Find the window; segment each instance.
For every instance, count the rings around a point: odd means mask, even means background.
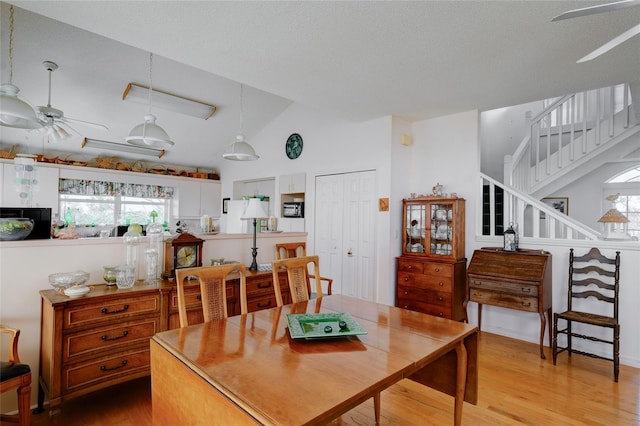
[[[633,237],[640,238],[640,165],[636,165],[621,172],[606,181],[606,189],[605,193],[617,193],[618,197],[614,204],[615,208],[629,219],[628,228],[628,233]],[[610,207],[606,206],[605,212]]]
[[[132,223],[145,224],[150,223],[152,210],[157,213],[156,221],[160,223],[168,222],[171,216],[171,202],[174,192],[174,188],[165,186],[132,184],[72,179],[59,179],[59,195],[60,210],[63,220],[67,212],[72,216],[72,220],[78,225],[113,225],[120,224],[127,225]]]
[[[636,237],[640,239],[640,195],[619,195],[615,203],[615,208],[629,219],[628,228],[628,232],[632,237]]]

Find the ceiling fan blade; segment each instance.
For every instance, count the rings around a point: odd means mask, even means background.
[[[102,124],[95,123],[67,117],[66,116],[61,120],[68,124],[68,122],[72,122],[81,124],[98,129],[106,131],[110,130],[108,128],[108,127]]]
[[[83,137],[85,136],[78,131],[66,121],[66,118],[64,121],[62,120],[58,121],[58,123],[62,122],[63,125],[64,123],[64,126],[72,131],[81,137]],[[61,126],[59,125],[58,127],[63,130],[64,130],[63,126]],[[65,131],[69,136],[70,137],[71,135],[67,132]]]
[[[556,21],[591,15],[594,14],[603,13],[631,7],[640,6],[640,0],[624,0],[620,1],[609,3],[588,7],[573,10],[565,12],[553,18],[552,21]]]
[[[640,24],[639,24],[619,35],[592,52],[577,61],[577,63],[581,63],[589,61],[596,58],[631,38],[639,34],[640,34]]]

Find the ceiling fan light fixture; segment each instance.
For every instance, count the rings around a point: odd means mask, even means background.
[[[176,145],[170,139],[166,132],[160,126],[155,123],[156,117],[152,114],[148,114],[144,116],[144,122],[134,127],[131,131],[128,137],[125,138],[126,142],[133,145],[160,148],[164,148]]]
[[[259,157],[251,145],[245,141],[244,135],[240,134],[236,136],[236,141],[230,145],[223,155],[224,159],[236,161],[251,161],[259,159]]]
[[[0,84],[0,125],[8,127],[27,129],[37,129],[43,126],[36,117],[35,110],[29,104],[18,97],[19,88],[11,83]]]

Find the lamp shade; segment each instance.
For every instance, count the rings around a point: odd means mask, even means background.
[[[155,123],[156,117],[151,114],[144,115],[144,122],[134,127],[131,131],[128,137],[125,138],[126,142],[133,145],[150,147],[163,148],[169,147],[175,145],[170,139],[166,132],[159,126]]]
[[[223,155],[223,159],[238,161],[250,161],[257,160],[259,157],[255,152],[252,146],[244,140],[244,135],[240,134],[236,136],[236,141],[232,144],[229,147]]]
[[[602,223],[628,223],[629,219],[616,209],[612,208],[603,215],[598,221]]]
[[[11,84],[2,84],[0,87],[0,123],[2,126],[25,129],[37,129],[43,126],[38,119],[33,108],[26,102],[18,98],[19,88]]]
[[[254,219],[266,217],[268,216],[262,207],[260,199],[256,198],[251,198],[247,207],[244,213],[240,219]]]

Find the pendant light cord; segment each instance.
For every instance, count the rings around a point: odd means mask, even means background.
[[[153,54],[154,53],[150,52],[149,57],[149,113],[151,113],[152,101],[152,92],[153,82],[152,78],[153,58]]]
[[[10,24],[9,47],[9,61],[10,69],[9,80],[9,84],[12,84],[13,70],[13,43],[14,21],[14,7],[12,4],[10,7]]]
[[[240,89],[240,134],[244,134],[243,131],[243,85],[241,82]]]

